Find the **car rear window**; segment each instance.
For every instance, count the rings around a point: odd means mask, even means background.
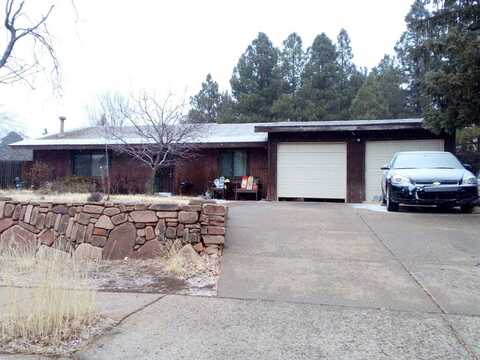
[[[450,153],[415,153],[400,153],[396,156],[392,165],[392,168],[397,169],[413,169],[426,168],[431,169],[438,168],[455,169],[459,169],[463,168],[462,164],[457,160],[457,158]]]

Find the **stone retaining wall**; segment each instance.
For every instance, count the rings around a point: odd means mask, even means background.
[[[192,244],[198,253],[220,254],[223,248],[225,232],[227,209],[224,205],[191,201],[189,205],[166,204],[83,203],[30,203],[10,201],[0,201],[0,246],[15,243],[25,243],[40,244],[51,247],[66,246],[77,252],[93,251],[104,259],[145,258],[152,258],[163,254],[171,243],[176,241],[185,244]]]

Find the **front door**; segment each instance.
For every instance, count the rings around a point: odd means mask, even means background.
[[[154,188],[154,192],[167,193],[173,193],[173,173],[174,175],[173,167],[170,167],[166,168],[162,168],[158,170],[156,175],[155,177]]]

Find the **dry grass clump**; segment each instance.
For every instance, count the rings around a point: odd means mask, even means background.
[[[175,243],[169,248],[168,256],[165,267],[165,270],[179,277],[187,277],[206,270],[207,266],[205,262],[202,258],[194,249],[190,244],[188,244],[182,247]]]
[[[68,255],[59,251],[45,251],[41,257],[33,246],[22,246],[24,247],[0,249],[0,276],[2,283],[8,287],[3,289],[6,293],[6,302],[0,312],[0,348],[29,350],[33,346],[53,346],[80,338],[84,330],[96,322],[98,318],[95,311],[95,304],[96,292],[88,288],[88,280],[87,273]],[[22,288],[16,287],[20,276],[30,282],[32,287],[28,288]]]

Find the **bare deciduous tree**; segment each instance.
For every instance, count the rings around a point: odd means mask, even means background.
[[[153,193],[155,177],[160,170],[174,166],[177,161],[195,158],[195,142],[205,135],[205,129],[201,129],[201,125],[188,123],[184,102],[176,103],[171,95],[161,101],[151,94],[144,92],[139,95],[126,96],[108,94],[101,97],[97,106],[90,112],[92,117],[99,120],[96,125],[102,125],[105,134],[113,150],[127,154],[150,169],[150,177],[147,182],[147,192]]]
[[[59,63],[52,43],[52,39],[47,27],[47,22],[54,9],[54,4],[50,4],[48,8],[45,9],[44,13],[34,20],[26,12],[26,1],[14,0],[5,0],[3,19],[2,23],[3,27],[0,27],[0,38],[6,38],[6,44],[0,46],[0,83],[10,83],[22,80],[30,84],[26,76],[39,69],[40,62],[37,57],[36,50],[40,49],[45,50],[49,57],[52,65],[52,72],[57,79],[59,75]],[[33,55],[28,57],[28,59],[23,59],[14,52],[20,44],[28,42],[32,43]]]

